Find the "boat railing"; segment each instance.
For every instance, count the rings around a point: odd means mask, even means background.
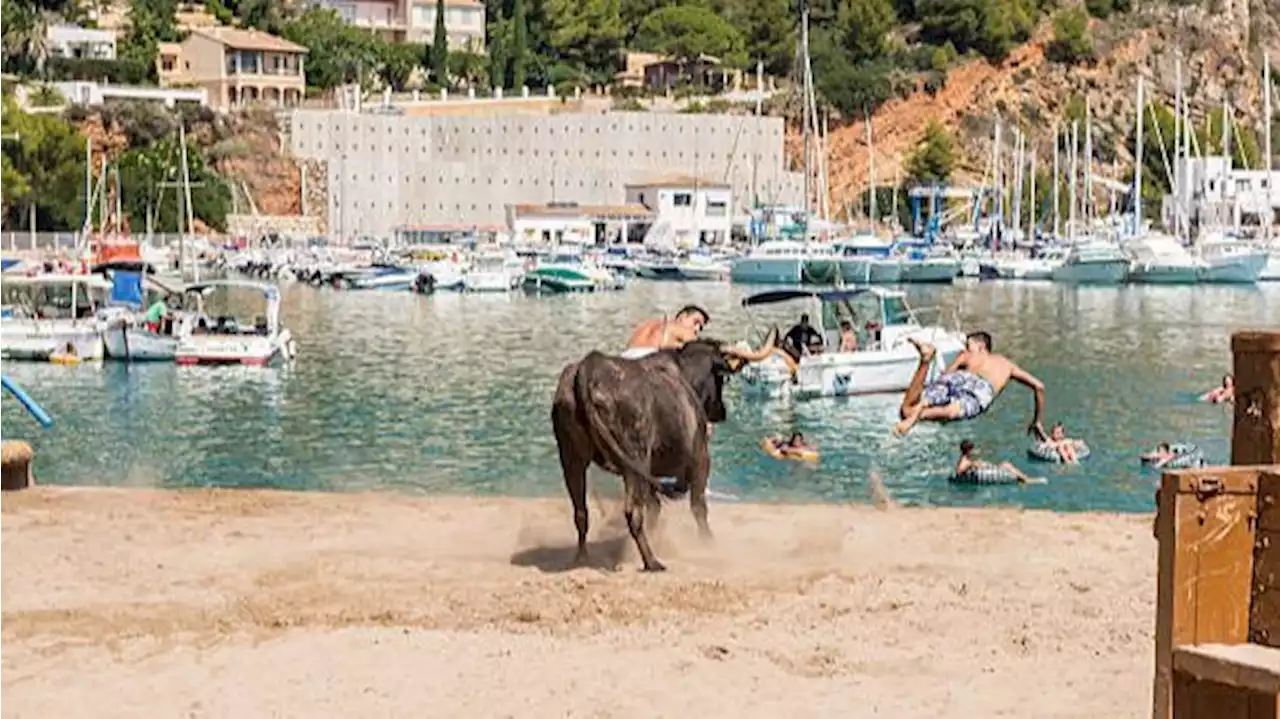
[[[921,326],[926,326],[925,318],[934,320],[937,324],[942,325],[947,318],[951,320],[950,328],[959,331],[962,325],[959,308],[949,307],[937,306],[911,307],[907,317],[908,322],[913,322]]]

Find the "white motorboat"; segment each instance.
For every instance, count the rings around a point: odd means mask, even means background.
[[[626,285],[624,280],[593,260],[583,255],[580,249],[569,246],[560,246],[555,251],[545,255],[539,255],[529,264],[524,276],[524,288],[534,292],[564,293],[569,292],[590,292],[621,289]]]
[[[1052,279],[1057,283],[1113,285],[1123,283],[1128,276],[1130,260],[1116,243],[1083,239],[1069,249],[1063,263],[1052,269]]]
[[[95,313],[104,304],[113,285],[100,275],[76,274],[48,274],[34,276],[18,275],[6,276],[3,281],[3,310],[0,316],[0,356],[11,359],[45,361],[70,346],[80,360],[99,360],[103,358],[102,326]]]
[[[753,247],[746,255],[733,259],[730,269],[730,277],[733,282],[752,284],[832,284],[839,275],[839,263],[831,246],[813,243],[784,240],[770,240]]]
[[[1199,280],[1205,283],[1246,284],[1257,283],[1269,263],[1269,254],[1265,248],[1260,245],[1240,240],[1217,233],[1213,233],[1201,239],[1197,246],[1199,258],[1204,264],[1200,271]]]
[[[1268,261],[1259,277],[1259,281],[1274,282],[1280,282],[1280,245],[1272,247],[1269,252]]]
[[[296,357],[296,349],[289,330],[281,326],[279,315],[281,301],[279,291],[274,285],[245,281],[220,280],[189,285],[183,290],[186,301],[191,302],[193,297],[200,308],[198,317],[190,333],[180,340],[175,359],[179,365],[205,365],[232,364],[264,366],[278,360],[288,361]],[[265,304],[251,322],[244,322],[229,314],[209,315],[204,308],[205,301],[218,291],[229,295],[236,293],[249,296]]]
[[[1175,237],[1158,233],[1148,233],[1127,242],[1126,249],[1132,257],[1128,280],[1133,283],[1146,284],[1196,284],[1205,264],[1191,255]]]
[[[678,259],[676,265],[681,278],[688,281],[721,281],[726,280],[730,277],[731,267],[729,262],[705,253],[691,252],[685,257]]]
[[[952,283],[961,273],[961,258],[955,250],[941,244],[932,245],[907,237],[899,240],[893,245],[894,254],[901,259],[901,281],[905,283]]]
[[[524,275],[521,259],[513,253],[497,252],[490,252],[474,255],[470,265],[463,273],[463,287],[466,292],[509,292],[519,288],[523,281]]]
[[[152,266],[143,262],[113,262],[95,266],[94,271],[106,275],[113,284],[109,306],[98,313],[102,326],[105,358],[129,362],[174,361],[181,337],[191,332],[193,315],[170,306],[165,317],[153,326],[148,325],[143,309],[150,301],[166,295],[177,295],[177,291],[162,284],[146,273],[154,271]]]
[[[965,336],[959,329],[921,323],[916,310],[910,307],[903,292],[878,286],[830,291],[786,290],[761,293],[742,300],[747,308],[798,300],[810,303],[814,326],[823,336],[826,349],[817,354],[804,354],[797,360],[780,348],[769,359],[748,365],[741,372],[743,395],[771,399],[790,397],[800,399],[900,392],[907,389],[919,363],[919,353],[908,340],[913,338],[934,344],[938,351],[929,374],[934,377],[964,348]],[[857,337],[857,349],[850,352],[840,352],[840,321],[850,321]]]
[[[903,273],[903,262],[901,257],[892,255],[893,245],[873,234],[864,232],[833,244],[839,259],[840,274],[844,282],[851,284],[896,284],[902,281]]]

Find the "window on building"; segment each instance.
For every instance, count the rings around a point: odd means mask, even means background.
[[[689,193],[675,193],[673,197],[673,205],[679,207],[687,207],[692,205],[692,195]]]
[[[709,217],[724,217],[727,213],[727,203],[723,201],[709,201],[707,205],[707,210],[706,215]]]
[[[162,70],[165,72],[172,72],[175,68],[175,59],[171,56],[164,56],[161,62]]]

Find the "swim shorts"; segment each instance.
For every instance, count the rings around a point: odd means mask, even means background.
[[[657,352],[658,348],[648,347],[635,347],[624,350],[619,356],[624,359],[634,360],[649,356]]]
[[[988,381],[973,373],[961,370],[949,373],[944,373],[924,388],[922,397],[929,407],[939,407],[958,402],[962,412],[960,418],[971,419],[983,413],[995,399],[995,390]]]

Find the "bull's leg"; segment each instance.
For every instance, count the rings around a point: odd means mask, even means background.
[[[696,465],[692,475],[688,480],[690,488],[690,506],[697,525],[700,537],[705,541],[712,541],[713,535],[709,526],[707,496],[710,462],[709,451],[704,451],[700,460]]]
[[[623,482],[626,486],[626,498],[624,512],[628,527],[642,559],[644,571],[665,571],[665,566],[657,560],[651,548],[644,530],[646,506],[655,491],[643,478],[625,477]]]
[[[589,515],[587,499],[587,471],[589,464],[572,459],[567,461],[562,457],[562,466],[566,488],[570,497],[573,508],[575,525],[577,533],[577,549],[574,560],[575,564],[586,564],[588,557],[586,544],[589,526]]]

